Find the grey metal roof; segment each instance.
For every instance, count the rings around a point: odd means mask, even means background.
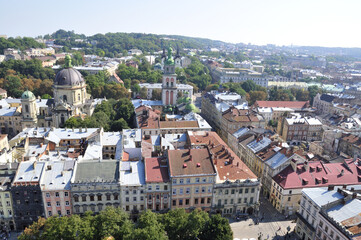
[[[119,163],[118,161],[108,160],[104,160],[99,162],[97,161],[78,162],[76,168],[74,183],[83,182],[105,182],[103,181],[110,182],[108,181],[114,182],[118,181],[119,177]]]
[[[54,81],[54,85],[62,85],[77,86],[81,84],[84,80],[80,72],[77,70],[73,68],[66,68],[57,73],[57,74]]]

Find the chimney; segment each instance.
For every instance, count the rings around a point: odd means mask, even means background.
[[[82,128],[80,126],[79,130],[80,134],[82,132]]]
[[[304,163],[304,167],[305,171],[308,171],[309,170],[309,166],[308,161],[305,161]]]
[[[190,157],[189,161],[192,161],[192,155],[190,155]]]
[[[43,143],[40,143],[40,147],[44,146],[43,145]]]
[[[328,191],[330,191],[334,190],[334,185],[329,185],[328,187]]]
[[[345,175],[344,174],[344,169],[342,169],[340,173],[341,176]],[[346,188],[346,187],[345,186],[345,188]]]
[[[216,154],[214,161],[214,164],[217,165],[218,157]]]
[[[357,193],[355,192],[353,193],[352,194],[352,199],[358,198],[357,197]]]
[[[202,165],[199,163],[197,163],[197,167],[200,167]]]

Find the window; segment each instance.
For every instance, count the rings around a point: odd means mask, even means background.
[[[204,204],[205,200],[205,198],[201,198],[201,204]]]
[[[243,193],[243,189],[241,189],[243,188],[239,189],[239,194],[242,194]]]
[[[238,203],[242,203],[242,198],[239,198],[238,201]]]
[[[207,198],[207,204],[210,204],[211,202],[211,198]]]
[[[185,205],[189,205],[189,199],[186,199],[185,201]]]
[[[98,201],[102,201],[102,195],[97,195],[97,199]]]
[[[177,184],[177,179],[173,179],[173,184]]]
[[[106,200],[110,201],[111,199],[111,195],[109,194],[107,195],[106,196]]]
[[[58,201],[56,201],[56,206],[60,206],[60,202]]]
[[[118,194],[114,194],[114,200],[118,200]]]
[[[90,201],[94,201],[94,195],[90,195]]]
[[[156,185],[156,190],[159,191],[160,190],[160,186],[158,185]]]
[[[206,183],[207,179],[205,178],[203,178],[202,181],[204,183]]]
[[[186,179],[187,184],[189,184],[191,181],[191,179],[189,178]]]
[[[152,186],[150,184],[148,187],[148,191],[151,191],[152,190]]]
[[[172,203],[174,207],[175,205],[176,207],[176,200],[171,201],[174,203]]]
[[[245,194],[247,194],[249,189],[247,187],[245,190]]]
[[[48,215],[51,216],[52,216],[52,211],[48,211]]]
[[[126,211],[129,211],[129,206],[127,204],[126,209]]]
[[[250,204],[253,204],[253,197],[251,197],[250,200]]]
[[[49,198],[50,197],[50,193],[46,193],[46,198]]]
[[[173,189],[172,192],[173,195],[176,195],[177,190],[175,189]]]
[[[134,195],[137,194],[137,190],[133,190],[133,193]]]
[[[183,204],[183,199],[180,199],[179,201],[179,205],[182,206]]]
[[[234,200],[232,198],[230,201],[230,204],[233,204],[234,202]]]
[[[202,187],[202,191],[201,189],[202,193],[204,193],[206,192],[206,188],[204,187]]]
[[[235,190],[233,188],[231,191],[231,194],[235,194]]]
[[[228,202],[228,200],[226,198],[224,201],[225,206]]]
[[[168,187],[166,184],[164,187],[165,192],[166,190],[167,192]]]
[[[79,197],[78,196],[74,196],[74,200],[75,202],[79,202]]]
[[[126,202],[129,202],[129,197],[126,197]]]
[[[58,197],[59,197],[59,192],[56,192],[55,196]]]
[[[291,201],[291,197],[288,197],[288,201]]]
[[[70,210],[66,210],[66,214],[69,215],[70,215]]]
[[[181,184],[185,183],[184,182],[184,179],[180,179],[179,182]]]
[[[195,189],[195,193],[199,193],[199,188],[197,186]]]
[[[227,194],[228,196],[229,191],[227,188],[225,191],[226,196]]]
[[[66,201],[65,204],[67,206],[71,205],[70,204],[69,201]]]
[[[195,198],[195,204],[198,204],[198,198]]]
[[[289,194],[292,194],[292,190],[289,190]]]
[[[244,198],[244,203],[247,203],[247,198]]]
[[[142,195],[140,198],[140,201],[144,201],[144,197]]]
[[[212,187],[208,187],[208,193],[211,193],[212,191]]]
[[[183,192],[183,188],[182,188],[180,189],[179,190],[179,194],[181,194],[182,196]]]
[[[251,188],[251,193],[254,193],[255,192],[255,188]]]
[[[47,202],[47,207],[51,207],[51,202]]]
[[[199,183],[200,182],[200,178],[196,178],[196,181],[194,182]]]
[[[83,195],[82,197],[82,201],[85,202],[86,200],[86,195]]]
[[[133,197],[133,201],[136,202],[137,201],[137,197]]]
[[[69,195],[69,192],[65,192],[64,195],[66,197],[70,196]]]

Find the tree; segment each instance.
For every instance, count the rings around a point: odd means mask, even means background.
[[[140,90],[139,94],[141,99],[147,99],[147,89],[144,87],[143,86]]]
[[[156,213],[154,213],[149,210],[145,211],[147,212],[142,213],[142,214],[139,219],[137,228],[134,232],[132,236],[132,239],[137,240],[145,240],[143,239],[152,240],[167,240],[168,238],[163,226],[158,220]]]
[[[132,103],[129,99],[125,98],[121,98],[123,99],[119,99],[119,101],[115,104],[114,108],[117,113],[116,115],[116,119],[118,119],[122,118],[129,123],[130,122],[131,122],[134,112],[134,107]]]
[[[204,240],[232,240],[233,238],[233,234],[231,228],[227,219],[223,218],[218,214],[214,215],[212,215],[210,219],[206,224],[199,238],[199,239]]]
[[[44,94],[40,97],[43,99],[51,99],[52,97],[48,94]]]
[[[111,236],[117,239],[128,239],[131,235],[133,231],[134,226],[133,222],[129,219],[129,215],[119,208],[108,207],[98,215],[96,215],[93,224],[95,231],[95,239],[101,239],[105,237]]]
[[[251,91],[255,91],[257,87],[257,86],[252,80],[248,80],[244,82],[241,85],[241,86],[247,93]]]
[[[116,120],[111,123],[111,127],[110,130],[113,131],[122,131],[124,129],[128,129],[129,127],[127,122],[122,118],[121,118],[117,120]]]
[[[251,105],[255,102],[258,101],[262,101],[267,100],[267,93],[266,93],[263,91],[249,91],[251,92],[247,93],[246,98],[250,105]]]
[[[169,239],[176,240],[182,240],[187,230],[188,219],[188,215],[183,208],[179,208],[181,209],[176,209],[169,212],[163,215],[162,220],[164,226],[166,231],[169,238]]]
[[[234,65],[228,62],[224,62],[224,68],[234,68]]]
[[[150,99],[155,100],[161,100],[162,98],[162,90],[160,89],[153,89],[152,94],[152,98]]]

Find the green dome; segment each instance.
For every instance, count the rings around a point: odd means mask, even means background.
[[[21,98],[24,99],[30,99],[35,98],[34,94],[30,91],[28,90],[27,90],[22,94]]]
[[[167,59],[165,63],[167,65],[174,65],[174,61],[172,55],[172,49],[170,46],[168,49],[168,55]]]

